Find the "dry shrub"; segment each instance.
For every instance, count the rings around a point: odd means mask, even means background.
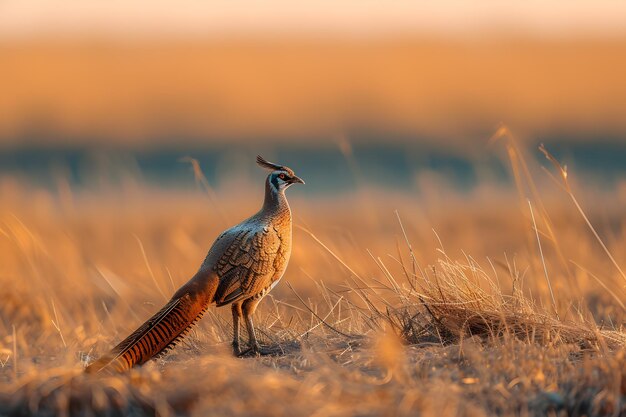
[[[547,346],[558,344],[577,344],[581,349],[594,351],[617,350],[626,347],[626,332],[599,328],[595,323],[583,319],[581,315],[576,315],[580,320],[559,318],[534,303],[517,290],[508,296],[501,293],[494,281],[475,263],[469,265],[442,259],[436,268],[413,281],[413,286],[396,287],[401,305],[393,309],[388,309],[385,316],[407,343],[420,343],[427,339],[448,343],[457,343],[461,338],[476,336],[487,339],[492,339],[512,337],[531,343]],[[490,287],[492,291],[485,291],[484,285]]]

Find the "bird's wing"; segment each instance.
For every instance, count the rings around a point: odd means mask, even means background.
[[[224,305],[257,294],[270,284],[275,272],[275,262],[281,242],[277,232],[270,226],[246,230],[239,230],[217,261],[215,270],[220,278],[220,282],[214,299],[218,305]]]

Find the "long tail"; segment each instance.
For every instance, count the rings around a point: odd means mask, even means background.
[[[99,372],[103,370],[122,372],[143,363],[164,353],[175,346],[189,331],[194,324],[202,317],[212,300],[214,294],[207,294],[203,297],[192,297],[189,292],[185,292],[183,286],[163,308],[129,336],[121,342],[108,354],[95,361],[85,368],[85,372],[90,373]]]

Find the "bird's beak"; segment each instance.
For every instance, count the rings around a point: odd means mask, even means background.
[[[290,182],[293,184],[294,183],[306,184],[305,183],[305,181],[300,178],[296,176],[293,176]]]

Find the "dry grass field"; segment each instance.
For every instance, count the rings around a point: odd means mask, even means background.
[[[517,187],[487,184],[464,194],[436,186],[412,196],[364,187],[344,197],[306,197],[306,188],[289,190],[295,225],[293,258],[282,282],[261,304],[256,319],[263,344],[281,347],[282,355],[241,359],[232,357],[230,310],[211,308],[187,339],[164,357],[117,377],[82,374],[84,364],[101,355],[159,309],[178,286],[192,276],[219,232],[257,210],[262,197],[262,174],[250,189],[217,189],[218,203],[200,188],[197,193],[166,191],[136,184],[118,190],[74,192],[61,185],[58,192],[41,191],[5,179],[0,194],[0,415],[171,416],[176,415],[357,416],[626,415],[626,243],[626,191],[585,185],[585,179],[569,173],[570,195],[557,168],[535,150],[524,161],[510,141],[507,146]],[[540,164],[549,171],[532,168]]]

